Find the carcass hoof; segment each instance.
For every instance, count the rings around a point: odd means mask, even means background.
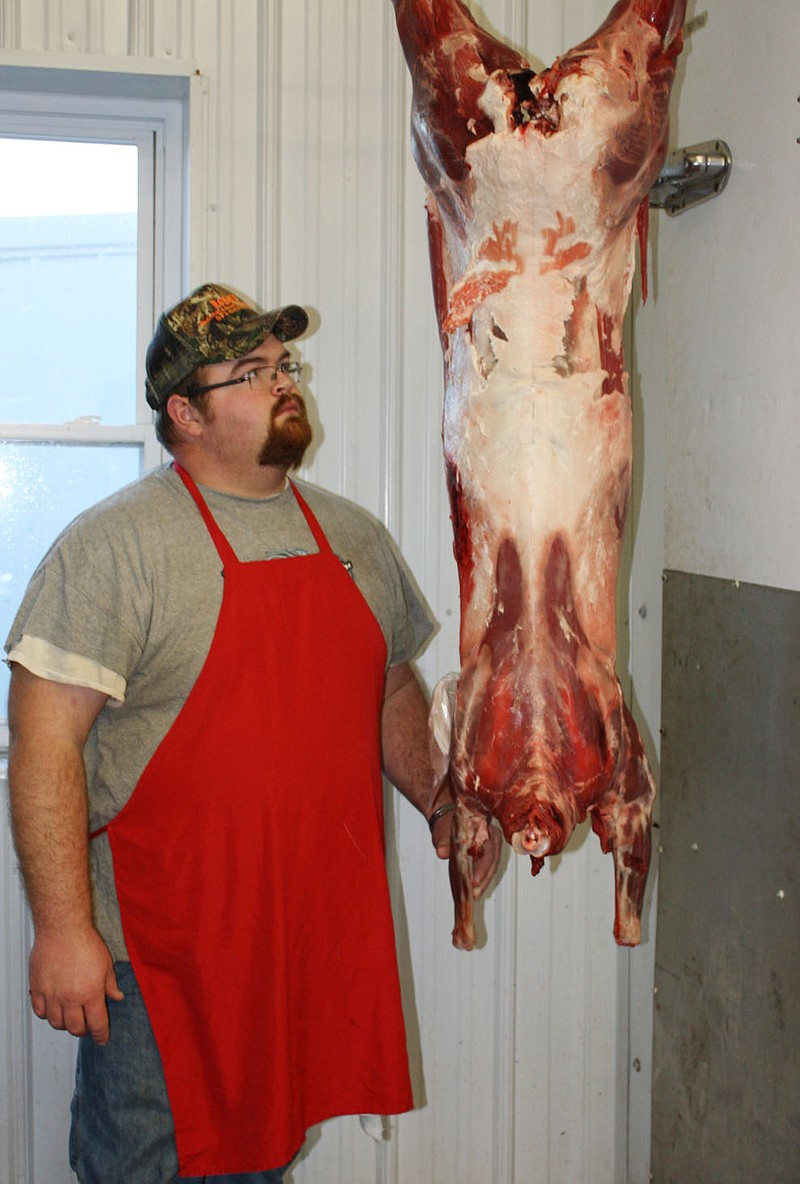
[[[474,949],[475,945],[475,935],[474,928],[470,925],[456,924],[452,932],[452,944],[456,949],[470,951]]]

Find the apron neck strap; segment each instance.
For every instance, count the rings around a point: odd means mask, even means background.
[[[321,554],[332,554],[332,550],[328,541],[318,521],[294,484],[290,479],[289,483],[298,505],[303,513]]]
[[[177,460],[173,460],[173,468],[182,480],[197,506],[202,516],[211,537],[219,554],[224,566],[239,563],[235,553],[214,519],[195,482],[191,476],[180,464]]]

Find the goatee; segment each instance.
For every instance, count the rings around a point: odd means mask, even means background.
[[[286,395],[278,401],[272,413],[269,432],[259,455],[259,464],[263,466],[274,466],[288,470],[299,467],[312,438],[313,433],[311,425],[308,419],[304,402],[299,395]],[[295,403],[299,409],[296,415],[277,419],[283,408],[289,403]]]

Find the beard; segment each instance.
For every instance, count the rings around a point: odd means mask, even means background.
[[[312,438],[313,432],[307,414],[304,402],[299,395],[285,395],[278,401],[273,409],[268,434],[259,454],[258,460],[260,465],[278,467],[287,470],[299,467]],[[299,412],[296,416],[279,420],[278,416],[285,405],[290,402],[298,404]]]

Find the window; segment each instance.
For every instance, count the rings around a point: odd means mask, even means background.
[[[143,390],[143,357],[158,313],[182,291],[185,103],[182,99],[42,92],[41,83],[48,71],[16,71],[27,78],[28,88],[0,93],[0,321],[3,365],[0,369],[0,634],[5,638],[34,567],[61,529],[83,509],[139,476],[162,460]],[[0,667],[0,718],[5,715],[9,671]],[[8,740],[0,720],[0,748]]]

